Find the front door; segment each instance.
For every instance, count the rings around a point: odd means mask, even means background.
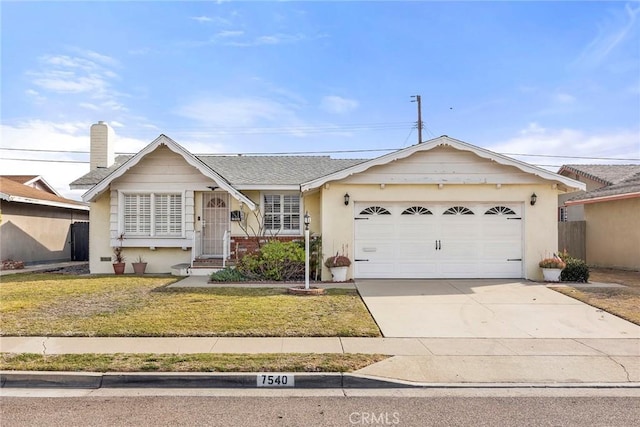
[[[230,224],[229,197],[228,193],[217,192],[203,193],[202,238],[202,256],[222,257],[224,252],[224,236],[226,231],[229,230]]]

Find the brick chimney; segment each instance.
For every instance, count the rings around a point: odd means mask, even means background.
[[[114,151],[112,146],[110,143],[109,138],[113,136],[113,132],[105,122],[99,121],[98,123],[91,125],[90,132],[90,170],[94,170],[98,168],[106,168],[112,165],[114,161]]]

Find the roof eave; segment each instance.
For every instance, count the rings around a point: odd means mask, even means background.
[[[89,206],[78,204],[60,202],[45,200],[30,198],[26,197],[14,196],[7,195],[3,193],[0,198],[7,201],[12,202],[32,204],[39,205],[72,209],[87,211],[89,211]]]
[[[629,199],[634,198],[640,198],[640,192],[630,192],[632,193],[627,193],[612,195],[597,197],[592,197],[584,199],[578,200],[574,200],[566,201],[565,205],[569,206],[576,205],[580,205],[596,203],[612,201]]]

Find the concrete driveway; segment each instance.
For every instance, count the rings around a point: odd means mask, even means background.
[[[369,310],[378,324],[385,337],[516,338],[640,338],[640,327],[617,317],[549,289],[543,284],[504,280],[408,280],[356,280],[356,286]]]

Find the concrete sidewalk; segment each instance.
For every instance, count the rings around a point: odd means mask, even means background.
[[[0,350],[6,353],[74,354],[81,353],[173,353],[177,354],[202,353],[378,353],[393,356],[387,359],[353,373],[370,378],[414,384],[484,384],[507,383],[552,384],[623,384],[640,386],[640,339],[562,339],[464,338],[245,338],[219,337],[183,338],[81,338],[59,337],[1,337]]]

